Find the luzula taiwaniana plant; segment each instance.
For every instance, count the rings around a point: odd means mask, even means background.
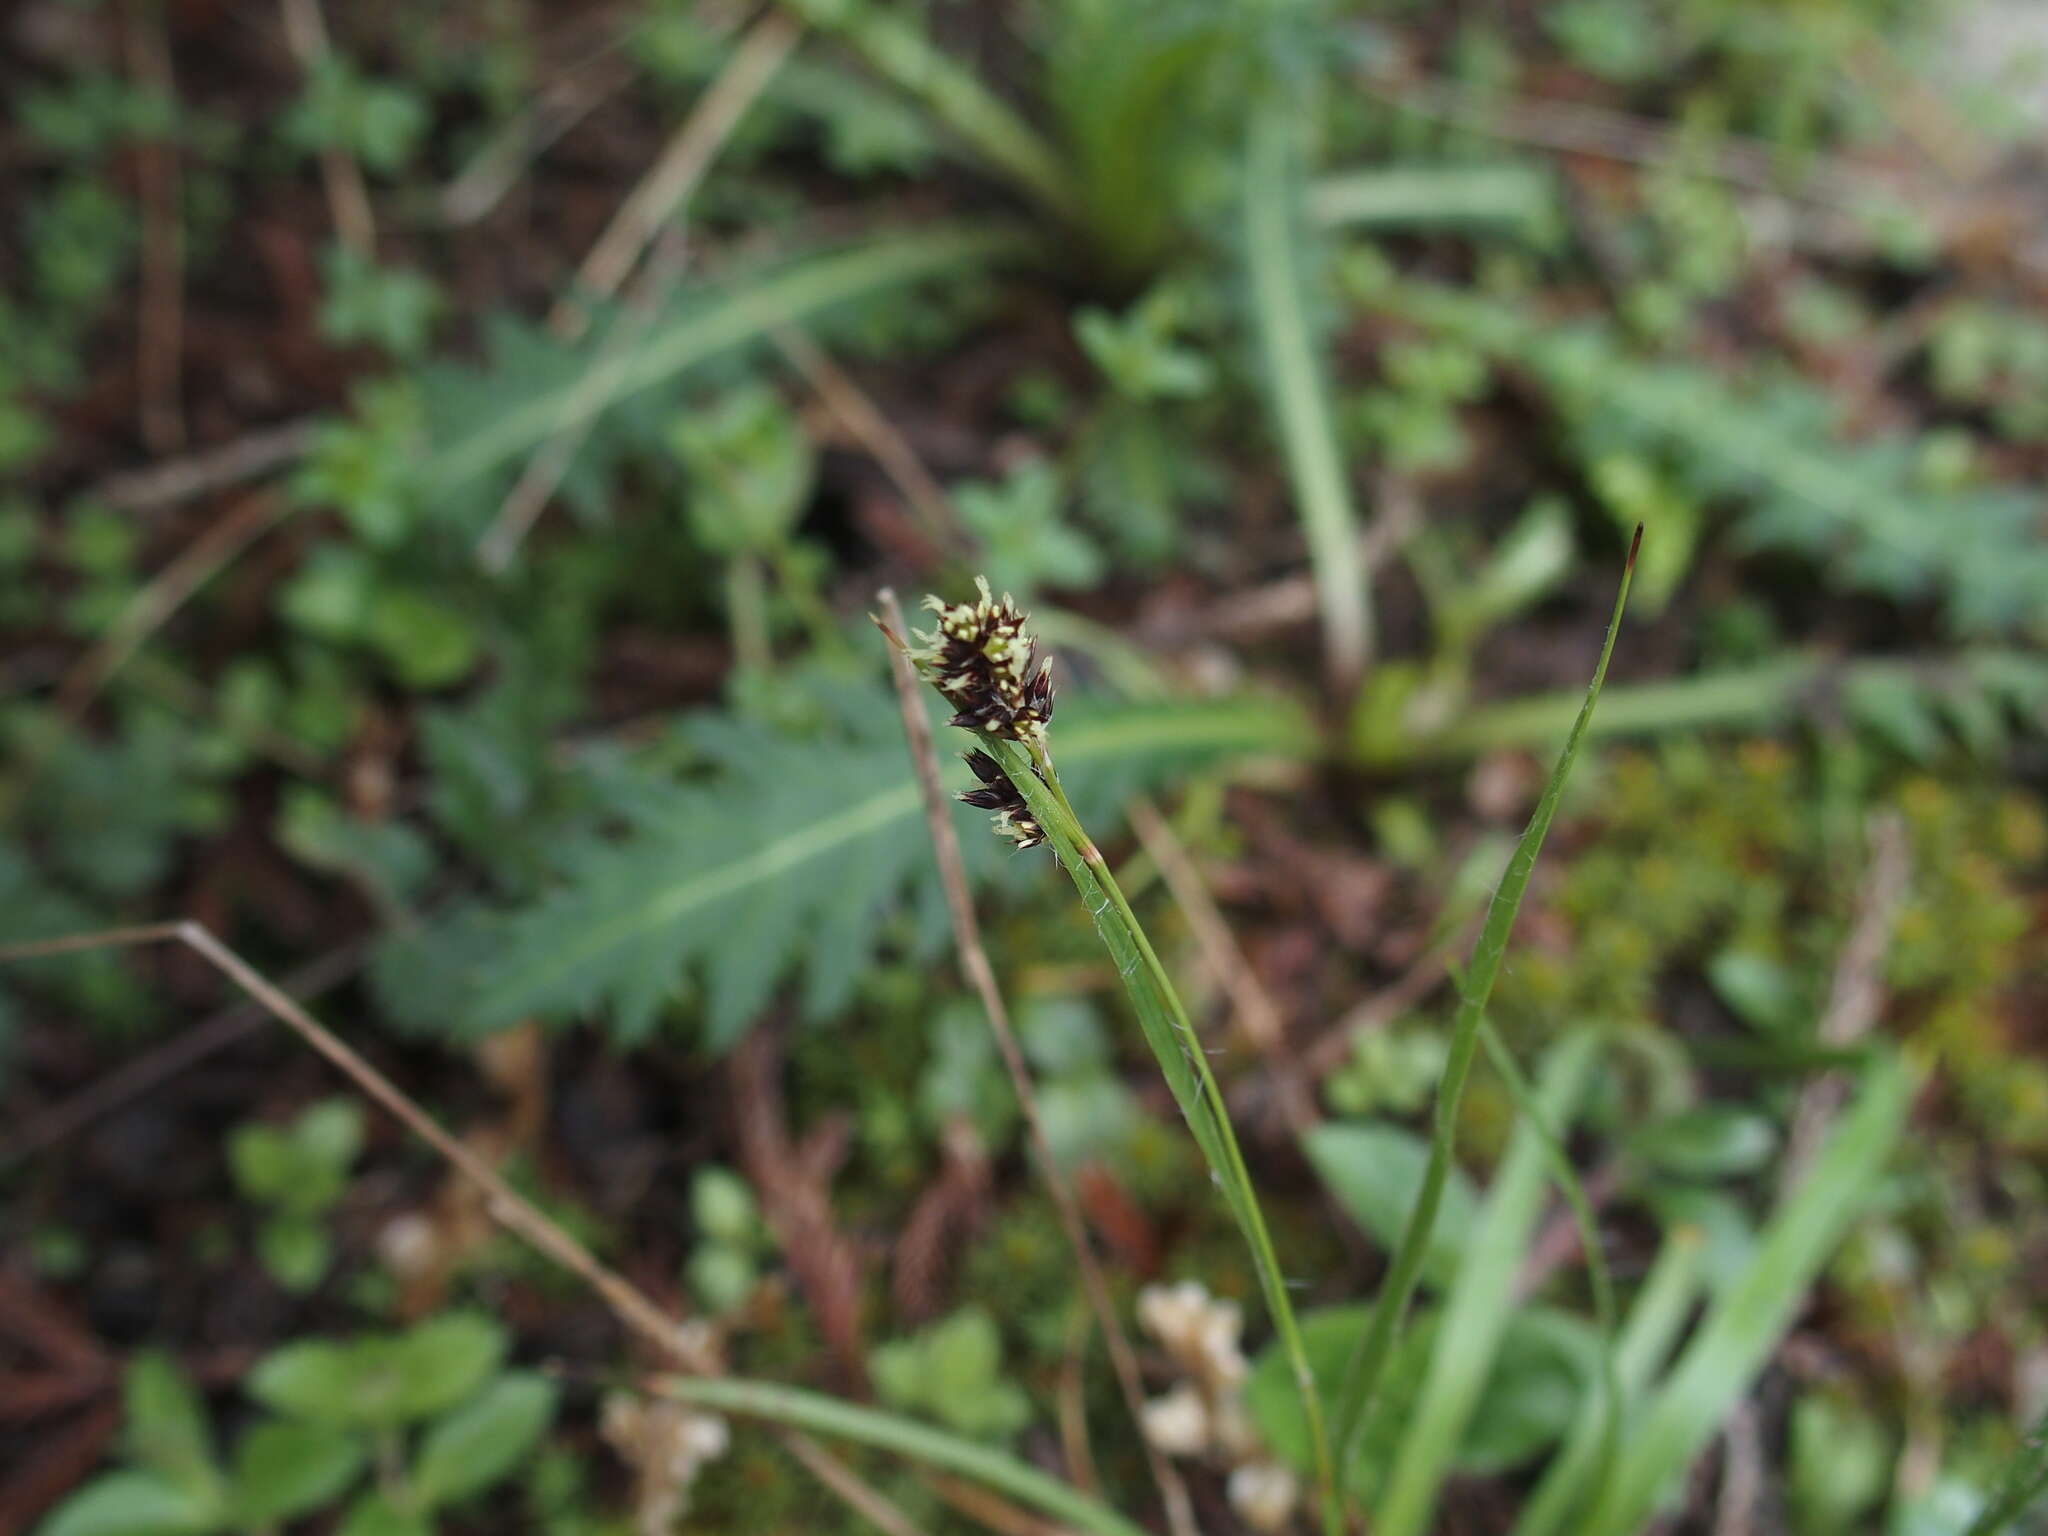
[[[1337,1479],[1317,1393],[1279,1261],[1207,1053],[1161,962],[1099,851],[1073,811],[1050,755],[1047,729],[1054,701],[1048,663],[1040,660],[1024,615],[1008,594],[997,600],[984,579],[977,579],[977,600],[955,605],[927,598],[937,624],[904,650],[919,673],[947,699],[955,711],[950,723],[977,733],[983,745],[966,759],[981,785],[959,798],[995,813],[996,830],[1023,848],[1048,844],[1073,881],[1124,981],[1149,1047],[1246,1240],[1270,1315],[1291,1369],[1309,1431],[1325,1532],[1334,1536],[1343,1529]]]

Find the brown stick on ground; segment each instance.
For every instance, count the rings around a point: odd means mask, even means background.
[[[973,545],[954,517],[946,493],[905,438],[868,396],[805,332],[787,325],[771,332],[771,339],[851,436],[860,443],[890,479],[924,531],[941,549],[960,551]]]
[[[909,628],[893,591],[885,589],[877,595],[884,611],[893,677],[962,969],[981,1000],[1022,1112],[1032,1154],[1076,1258],[1087,1299],[1101,1329],[1115,1375],[1136,1425],[1175,1536],[1199,1536],[1187,1491],[1176,1470],[1142,1433],[1143,1387],[1135,1354],[1120,1323],[1072,1190],[1056,1163],[1043,1124],[1029,1070],[1012,1028],[1007,1007],[981,940],[971,892],[939,772],[938,759],[920,685],[900,642]]]
[[[331,145],[320,152],[320,164],[325,191],[338,238],[360,256],[374,257],[376,236],[374,215],[360,169],[346,151]],[[287,45],[302,69],[310,74],[329,53],[329,39],[318,0],[280,0]]]
[[[588,328],[591,314],[584,301],[610,299],[657,236],[668,235],[635,279],[625,301],[630,308],[650,312],[682,265],[680,229],[669,222],[680,212],[749,106],[757,99],[800,37],[800,26],[781,11],[773,11],[747,33],[715,83],[706,90],[656,163],[624,202],[579,269],[580,295],[559,300],[548,319],[552,331],[564,340],[579,340]],[[534,451],[476,548],[479,561],[486,571],[504,571],[557,489],[596,420],[588,408],[629,358],[629,343],[640,327],[617,323],[604,335],[564,404],[565,424]]]
[[[580,335],[589,320],[582,299],[606,299],[617,290],[659,230],[687,201],[735,127],[779,69],[801,36],[802,24],[787,11],[774,7],[744,35],[726,64],[647,173],[621,205],[578,269],[575,295],[558,301],[548,321],[555,333],[567,339]]]
[[[867,1395],[866,1354],[860,1319],[861,1271],[859,1253],[837,1225],[829,1195],[830,1176],[845,1154],[846,1126],[828,1124],[797,1142],[790,1134],[782,1085],[783,1049],[777,1028],[767,1020],[754,1025],[733,1048],[727,1060],[734,1128],[742,1167],[760,1195],[763,1212],[832,1357],[844,1388]]]
[[[201,495],[259,477],[292,462],[309,450],[321,427],[319,420],[303,418],[278,425],[256,429],[229,442],[140,468],[111,474],[88,489],[86,499],[123,512],[154,512]]]
[[[1910,883],[1910,858],[1905,825],[1896,813],[1883,812],[1871,817],[1868,834],[1870,861],[1857,899],[1850,933],[1838,957],[1830,994],[1816,1032],[1822,1047],[1841,1048],[1853,1045],[1877,1022],[1884,1006],[1883,960]],[[1807,1084],[1796,1104],[1781,1165],[1781,1191],[1798,1183],[1846,1096],[1848,1084],[1840,1072],[1827,1072]]]
[[[139,146],[137,161],[143,217],[143,234],[137,351],[141,436],[153,451],[164,454],[180,449],[186,439],[181,397],[183,338],[184,224],[181,162],[174,138],[167,132]],[[160,94],[168,102],[175,99],[175,84],[164,16],[159,5],[130,3],[123,30],[129,70],[138,87]]]
[[[0,946],[0,963],[96,949],[168,942],[189,946],[265,1008],[484,1192],[492,1218],[586,1283],[596,1292],[624,1329],[642,1339],[671,1364],[693,1374],[719,1374],[720,1366],[703,1334],[678,1322],[510,1185],[474,1151],[442,1127],[399,1088],[199,923],[186,921],[154,924]],[[829,1464],[835,1471],[820,1481],[895,1536],[917,1536],[918,1527],[842,1462],[805,1436],[778,1430],[778,1436],[802,1463],[814,1470]],[[857,1485],[864,1491],[857,1500],[848,1491]]]

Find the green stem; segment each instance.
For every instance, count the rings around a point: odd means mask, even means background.
[[[1611,1273],[1603,1252],[1593,1205],[1557,1134],[1552,1130],[1524,1074],[1491,1022],[1481,1021],[1482,1041],[1489,1059],[1506,1084],[1515,1103],[1537,1136],[1558,1188],[1574,1218],[1585,1260],[1601,1347],[1599,1392],[1593,1409],[1595,1429],[1593,1482],[1603,1480],[1619,1447],[1621,1387],[1617,1359],[1618,1314]]]
[[[664,1377],[659,1390],[668,1397],[718,1412],[765,1420],[804,1431],[892,1451],[927,1465],[964,1476],[1037,1508],[1047,1515],[1091,1536],[1147,1536],[1143,1528],[1069,1486],[1041,1472],[1011,1454],[916,1421],[810,1391],[740,1378]]]
[[[759,558],[751,553],[739,553],[729,560],[726,572],[726,596],[735,660],[741,672],[764,673],[771,669],[773,660],[764,576]]]
[[[1048,754],[1038,745],[1025,750],[992,737],[986,743],[1028,803],[1087,906],[1130,994],[1149,1045],[1245,1239],[1278,1338],[1300,1395],[1308,1427],[1322,1519],[1327,1536],[1340,1536],[1344,1529],[1340,1486],[1318,1392],[1276,1250],[1230,1118],[1225,1097],[1208,1061],[1206,1050],[1146,932],[1071,805]]]
[[[1462,986],[1450,1048],[1435,1107],[1430,1155],[1420,1190],[1398,1244],[1370,1322],[1349,1362],[1336,1416],[1339,1465],[1348,1470],[1362,1444],[1393,1343],[1416,1288],[1449,1173],[1463,1092],[1480,1042],[1481,1026],[1534,865],[1579,751],[1603,684],[1623,615],[1642,533],[1638,526],[1591,684],[1544,792],[1493,897]]]
[[[1611,1355],[1616,1390],[1628,1401],[1637,1401],[1681,1330],[1699,1293],[1702,1238],[1696,1228],[1682,1227],[1670,1232],[1633,1302],[1627,1325]],[[1612,1438],[1603,1405],[1588,1402],[1581,1411],[1561,1452],[1555,1456],[1522,1512],[1512,1536],[1556,1536],[1587,1489],[1602,1486],[1608,1474]]]

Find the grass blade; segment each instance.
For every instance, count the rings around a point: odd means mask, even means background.
[[[1991,1503],[1969,1528],[1965,1536],[1999,1536],[2048,1493],[2048,1414],[2043,1414],[2012,1459]]]
[[[1594,1058],[1595,1036],[1583,1031],[1568,1035],[1553,1049],[1533,1100],[1534,1114],[1522,1117],[1490,1189],[1446,1302],[1421,1395],[1414,1405],[1373,1528],[1376,1536],[1420,1536],[1428,1527],[1440,1489],[1491,1370],[1513,1308],[1514,1283],[1542,1206],[1550,1127],[1568,1124]]]
[[[1699,1292],[1702,1239],[1694,1228],[1680,1228],[1668,1236],[1641,1287],[1613,1354],[1617,1403],[1631,1403],[1638,1399],[1674,1344]],[[1597,1482],[1608,1435],[1601,1404],[1590,1402],[1583,1408],[1562,1451],[1555,1457],[1523,1511],[1512,1536],[1554,1536],[1578,1502],[1589,1482]]]
[[[1340,1468],[1349,1468],[1371,1412],[1382,1375],[1417,1282],[1451,1162],[1459,1104],[1479,1042],[1481,1024],[1533,868],[1597,704],[1622,619],[1643,530],[1637,526],[1609,624],[1588,692],[1543,794],[1495,892],[1463,981],[1448,1055],[1436,1102],[1430,1161],[1409,1222],[1393,1258],[1370,1324],[1351,1359],[1335,1419]]]
[[[1243,195],[1244,239],[1256,328],[1276,420],[1303,522],[1318,594],[1328,672],[1333,686],[1345,691],[1362,674],[1371,646],[1370,594],[1358,541],[1358,522],[1340,452],[1302,284],[1297,236],[1300,196],[1292,137],[1298,120],[1293,101],[1276,95],[1253,110],[1248,132]]]
[[[1340,173],[1320,179],[1309,189],[1308,204],[1312,218],[1323,225],[1353,229],[1396,229],[1466,225],[1526,230],[1539,228],[1556,214],[1558,202],[1555,180],[1541,167],[1527,162],[1509,161],[1492,164],[1400,166]]]
[[[1284,1276],[1219,1085],[1209,1065],[1206,1051],[1153,947],[1100,853],[1071,809],[1049,758],[1039,749],[1030,753],[1013,743],[988,736],[982,740],[1026,800],[1086,906],[1128,992],[1147,1043],[1245,1239],[1264,1298],[1301,1399],[1311,1441],[1325,1529],[1332,1536],[1343,1530],[1339,1488],[1321,1405]]]
[[[810,1391],[744,1378],[662,1377],[659,1388],[662,1395],[721,1413],[760,1419],[802,1431],[891,1451],[914,1461],[973,1480],[1015,1498],[1089,1536],[1148,1536],[1142,1527],[1007,1452],[904,1417]]]
[[[1810,1174],[1780,1206],[1761,1237],[1755,1258],[1740,1278],[1720,1294],[1626,1445],[1583,1530],[1586,1536],[1632,1536],[1644,1526],[1669,1488],[1705,1447],[1770,1356],[1804,1296],[1879,1178],[1904,1126],[1913,1091],[1913,1075],[1898,1056],[1880,1057],[1865,1071],[1858,1099],[1815,1159]]]

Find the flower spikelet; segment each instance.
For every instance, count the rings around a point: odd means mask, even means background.
[[[928,596],[924,605],[938,615],[934,630],[916,634],[921,646],[910,654],[920,673],[944,694],[957,711],[949,724],[1016,741],[1042,743],[1055,698],[1048,663],[1037,660],[1035,639],[1027,630],[1025,617],[1008,594],[996,600],[985,578],[977,578],[978,601],[950,605]]]
[[[965,761],[984,787],[960,793],[957,799],[971,806],[993,812],[992,825],[999,834],[1012,840],[1020,850],[1031,848],[1045,843],[1044,833],[1024,798],[995,759],[986,752],[977,750],[966,755]]]

